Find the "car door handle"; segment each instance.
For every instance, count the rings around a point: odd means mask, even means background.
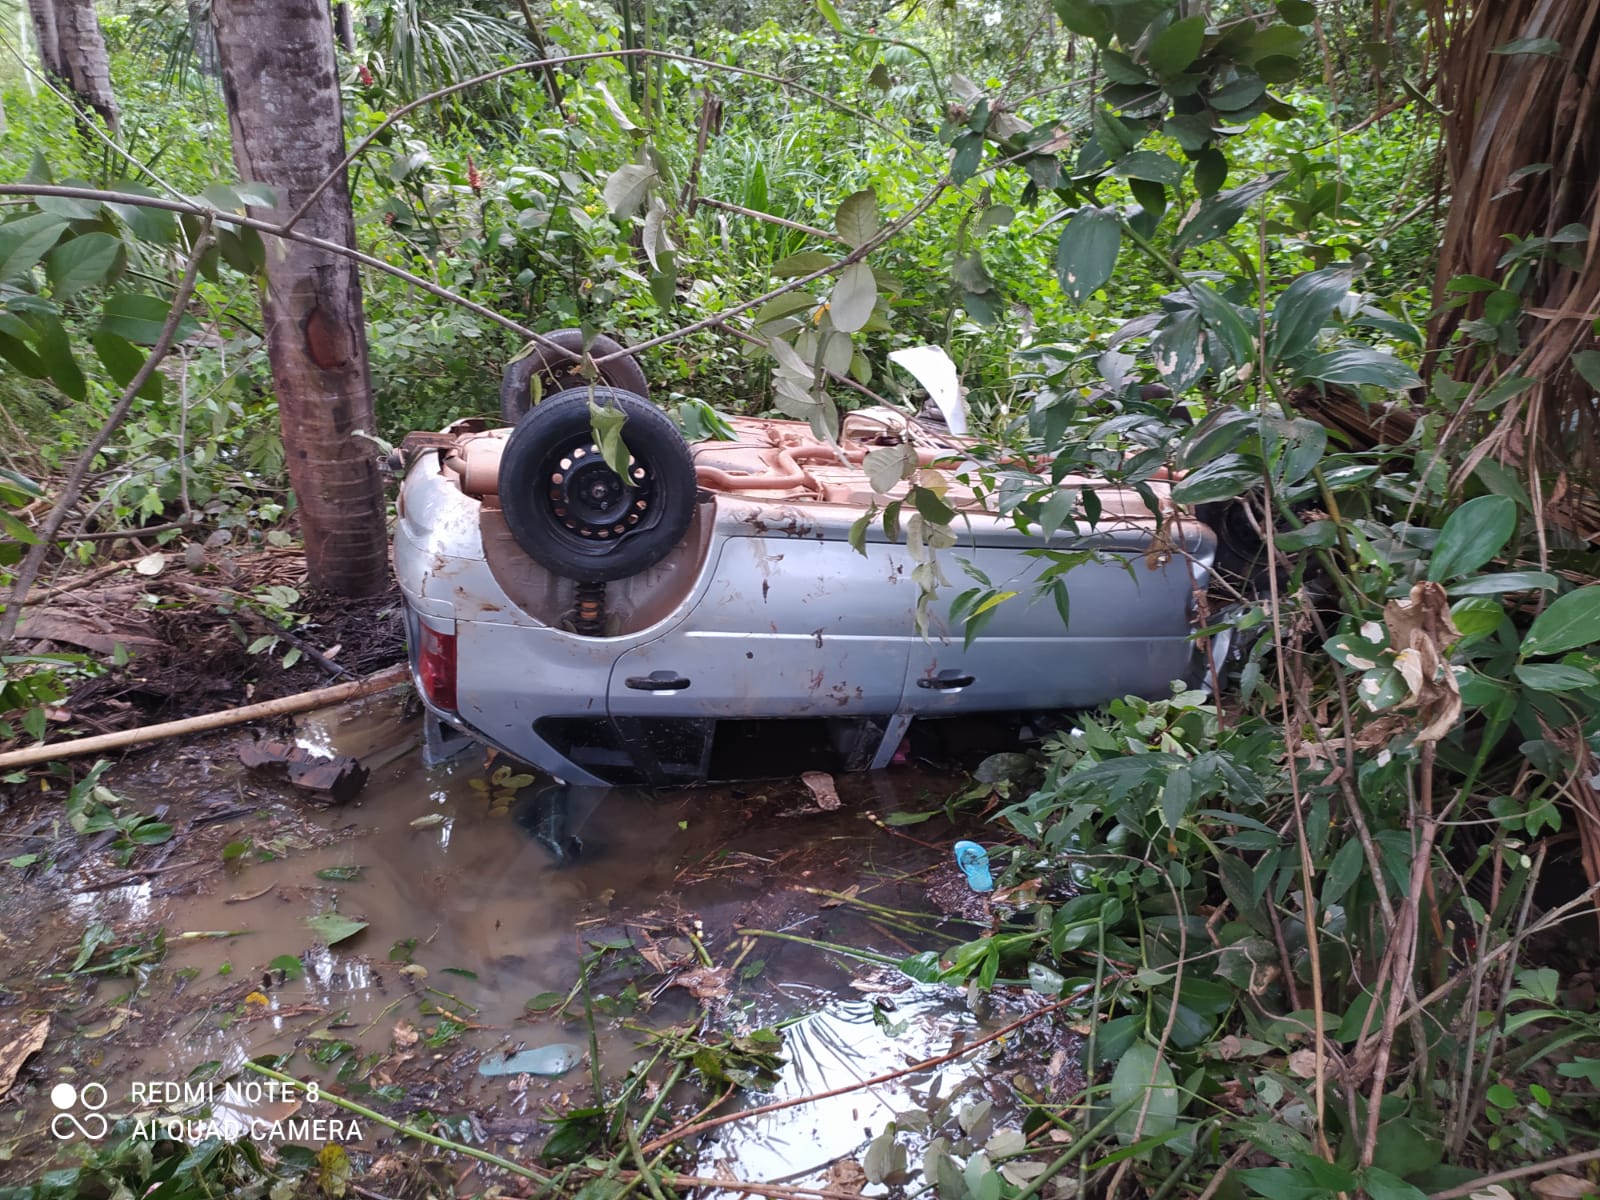
[[[624,681],[629,689],[651,692],[681,691],[690,687],[692,681],[669,670],[654,671],[649,676],[630,676]]]
[[[936,677],[922,677],[917,680],[917,686],[921,688],[939,690],[954,690],[964,688],[975,683],[975,677],[971,675],[962,675],[946,673]]]

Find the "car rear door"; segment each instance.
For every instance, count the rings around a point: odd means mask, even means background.
[[[914,632],[915,591],[903,547],[869,543],[865,558],[843,542],[808,532],[794,537],[774,531],[721,539],[709,586],[687,618],[660,637],[631,648],[620,656],[611,674],[607,700],[609,714],[621,724],[630,718],[747,719],[866,716],[893,713],[899,704]]]
[[[1101,559],[1080,564],[1063,574],[1068,593],[1068,620],[1065,624],[1051,595],[1038,593],[1038,579],[1054,561],[1024,553],[1041,543],[997,525],[981,531],[981,543],[945,553],[969,559],[998,590],[1018,593],[1002,603],[968,650],[963,648],[963,630],[948,623],[950,600],[975,582],[947,568],[953,585],[935,606],[946,625],[911,645],[901,711],[923,716],[962,712],[1090,707],[1124,694],[1158,695],[1189,670],[1194,648],[1189,639],[1194,588],[1190,554],[1200,552],[1208,563],[1212,545],[1209,532],[1191,522],[1193,530],[1181,552],[1151,554],[1151,527],[1129,527],[1095,536]],[[1082,545],[1057,538],[1052,548],[1071,550]]]

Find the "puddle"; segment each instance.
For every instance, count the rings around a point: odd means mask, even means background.
[[[708,1004],[708,1027],[736,1034],[783,1023],[783,1067],[770,1093],[748,1093],[750,1105],[832,1090],[952,1052],[1018,1015],[973,1015],[961,990],[912,984],[896,972],[766,934],[784,934],[894,957],[972,937],[974,927],[928,915],[895,916],[826,897],[850,889],[886,911],[927,914],[927,877],[958,835],[939,817],[898,834],[866,817],[935,808],[965,780],[916,770],[838,777],[840,809],[822,812],[801,780],[677,792],[585,791],[570,796],[566,833],[583,844],[578,858],[562,866],[530,832],[544,815],[497,787],[477,754],[428,770],[394,702],[372,702],[304,720],[299,742],[374,763],[370,782],[353,803],[330,809],[241,769],[227,740],[143,760],[103,782],[144,812],[164,812],[178,836],[120,868],[65,834],[55,867],[0,895],[0,1026],[51,1015],[50,1039],[0,1104],[0,1180],[32,1177],[60,1144],[49,1136],[53,1084],[102,1085],[112,1120],[180,1090],[165,1112],[192,1115],[202,1094],[227,1130],[294,1117],[294,1098],[221,1096],[247,1057],[293,1053],[288,1071],[402,1118],[423,1110],[445,1119],[449,1134],[527,1156],[544,1143],[553,1115],[589,1102],[588,1063],[557,1078],[491,1077],[476,1071],[484,1057],[560,1042],[589,1046],[580,1000],[563,1017],[549,1011],[575,988],[582,956],[613,946],[592,978],[602,1072],[610,1085],[651,1052],[647,1032],[691,1020]],[[723,1126],[700,1146],[700,1172],[766,1180],[819,1178],[835,1160],[859,1155],[889,1121],[931,1135],[964,1104],[981,1100],[1003,1066],[1041,1050],[1004,1042],[894,1081]],[[164,930],[167,942],[127,975],[65,975],[84,930],[99,923],[111,934],[89,965]],[[329,913],[362,925],[354,935],[323,946],[307,922]],[[684,1092],[662,1110],[692,1114],[708,1097]],[[368,1123],[362,1144],[373,1149],[388,1131]],[[702,953],[727,973],[703,972],[691,960]]]

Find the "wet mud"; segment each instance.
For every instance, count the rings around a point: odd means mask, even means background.
[[[0,1181],[21,1182],[84,1148],[53,1130],[61,1084],[104,1088],[104,1116],[227,1117],[236,1123],[344,1115],[304,1096],[220,1095],[248,1058],[285,1056],[285,1071],[386,1114],[527,1161],[566,1113],[591,1103],[596,1073],[611,1087],[660,1048],[662,1033],[696,1030],[727,1042],[765,1028],[779,1031],[781,1066],[746,1093],[689,1077],[662,1108],[685,1119],[727,1093],[723,1111],[836,1089],[960,1049],[1040,1003],[1024,995],[977,1006],[961,988],[916,984],[881,962],[976,937],[991,919],[980,902],[952,915],[933,905],[928,883],[950,889],[949,847],[964,831],[936,816],[902,831],[883,823],[895,813],[936,810],[967,779],[910,768],[836,778],[840,807],[825,811],[802,780],[665,792],[574,790],[558,814],[567,862],[551,852],[551,795],[476,752],[431,770],[420,763],[417,723],[399,694],[302,719],[294,736],[307,749],[361,757],[372,778],[352,804],[330,808],[238,764],[236,735],[151,751],[102,777],[114,814],[137,810],[172,827],[168,841],[121,846],[116,831],[76,834],[67,823],[64,785],[9,800],[0,820],[0,1043],[47,1020],[43,1045],[8,1078],[0,1060]],[[1068,1087],[1070,1042],[1048,1022],[882,1085],[724,1125],[695,1143],[698,1171],[769,1180],[830,1180],[890,1123],[928,1135],[998,1100],[991,1126],[1016,1093]],[[506,1054],[556,1043],[577,1049],[572,1068],[552,1077],[483,1073]],[[382,1164],[398,1138],[368,1121],[353,1145]]]

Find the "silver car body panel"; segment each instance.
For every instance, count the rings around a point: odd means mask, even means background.
[[[800,718],[872,719],[884,742],[896,742],[910,718],[1087,707],[1124,694],[1159,695],[1194,669],[1193,622],[1216,546],[1209,528],[1170,509],[1156,518],[1136,494],[1099,483],[1105,516],[1091,533],[1060,532],[1047,544],[1051,550],[1102,552],[1067,571],[1069,622],[1034,587],[1052,559],[1028,553],[1044,546],[953,483],[945,497],[958,507],[957,545],[937,555],[951,586],[941,587],[928,637],[917,634],[914,556],[873,522],[862,555],[848,545],[849,529],[873,500],[858,459],[897,420],[899,437],[923,437],[925,458],[960,452],[958,440],[917,430],[900,415],[874,409],[842,431],[843,457],[796,422],[738,420],[739,441],[693,445],[702,491],[690,535],[663,563],[606,587],[611,623],[601,636],[579,634],[570,623],[575,583],[548,574],[521,553],[500,519],[494,479],[505,430],[449,430],[414,457],[402,484],[393,560],[407,608],[414,662],[420,621],[455,636],[457,708],[434,715],[567,782],[607,783],[603,750],[581,764],[550,730],[586,721],[611,723],[618,762],[628,757],[648,723]],[[969,648],[948,624],[949,603],[968,583],[963,558],[1003,591],[1015,591]],[[893,745],[868,756],[882,766]]]

